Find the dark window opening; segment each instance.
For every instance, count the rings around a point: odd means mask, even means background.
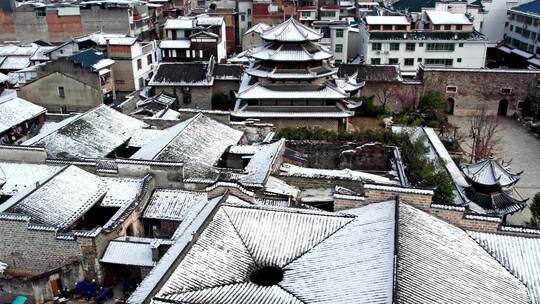
[[[72,228],[72,229],[77,230],[91,230],[98,226],[102,226],[106,224],[114,215],[120,208],[114,207],[103,207],[99,206],[99,202],[92,207],[76,221]]]

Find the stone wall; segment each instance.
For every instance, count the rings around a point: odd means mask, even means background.
[[[81,25],[83,33],[85,34],[102,31],[107,33],[130,34],[130,26],[128,16],[128,10],[124,8],[113,8],[103,9],[99,6],[92,5],[90,9],[81,8],[80,12],[81,20]]]
[[[282,128],[304,126],[311,127],[315,127],[322,128],[327,130],[336,132],[345,126],[345,121],[340,118],[258,118],[259,122],[263,123],[272,124],[278,129]]]
[[[538,77],[540,72],[503,70],[498,72],[486,70],[476,70],[460,71],[428,69],[423,72],[424,87],[423,91],[434,90],[444,93],[449,98],[453,98],[455,103],[454,114],[460,116],[468,116],[477,114],[480,107],[485,106],[489,114],[496,114],[500,103],[503,99],[508,101],[507,111],[507,115],[511,115],[517,111],[519,103],[524,101],[529,96],[534,96]],[[458,88],[456,93],[446,93],[447,86],[454,86]],[[501,89],[510,89],[511,93],[503,93]]]
[[[280,175],[279,174],[278,178],[284,181],[288,184],[292,186],[298,187],[300,189],[335,188],[337,186],[339,186],[361,193],[363,192],[363,186],[361,182],[357,181],[348,180],[326,179],[320,179],[288,176]]]
[[[156,96],[162,92],[172,95],[176,96],[178,100],[179,108],[193,108],[197,109],[210,110],[212,109],[211,105],[212,87],[190,87],[191,101],[190,103],[185,103],[183,94],[182,87],[163,87],[156,86],[155,89]]]

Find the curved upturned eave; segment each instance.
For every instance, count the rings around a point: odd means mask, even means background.
[[[287,79],[307,79],[305,80],[321,78],[331,76],[337,73],[339,69],[332,69],[325,73],[320,74],[308,73],[310,72],[302,73],[293,73],[295,72],[286,73],[270,71],[265,71],[254,68],[255,69],[250,69],[246,70],[246,73],[252,76],[259,77],[259,78],[276,79],[284,80]]]

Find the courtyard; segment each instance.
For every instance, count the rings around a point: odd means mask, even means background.
[[[516,190],[525,198],[529,198],[528,204],[532,203],[532,199],[536,193],[540,192],[540,183],[538,178],[540,174],[540,139],[523,127],[519,121],[506,117],[500,117],[500,124],[497,136],[498,142],[495,148],[494,154],[496,158],[511,162],[510,166],[513,173],[524,171],[519,182],[516,184]],[[530,222],[531,214],[529,207],[525,209],[507,217],[508,224],[518,225]],[[449,116],[449,121],[456,126],[460,128],[459,130],[465,135],[468,131],[470,118],[466,117]],[[466,152],[470,152],[470,138],[466,138],[469,139],[461,146]]]

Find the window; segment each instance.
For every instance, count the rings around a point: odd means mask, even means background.
[[[534,40],[532,41],[536,40],[537,34],[536,32],[531,32],[531,40]]]
[[[513,31],[513,25],[510,25],[509,29],[511,30],[509,31]]]
[[[245,15],[241,15],[241,21],[244,22],[245,22]]]
[[[540,47],[536,47],[536,54],[540,54]]]
[[[334,11],[320,11],[320,17],[335,17],[336,12]]]
[[[139,81],[139,89],[142,89],[144,86],[144,80],[143,78],[139,78],[138,83]]]
[[[457,58],[457,62],[459,63],[462,62],[462,58]]]
[[[445,52],[454,51],[455,49],[455,44],[451,43],[427,43],[427,51],[436,52]]]
[[[415,51],[415,43],[406,43],[406,51]]]
[[[305,18],[310,18],[311,16],[311,12],[309,11],[302,11],[302,17]]]
[[[36,17],[45,17],[46,15],[46,14],[45,10],[44,10],[39,9],[35,11]]]
[[[390,43],[390,50],[393,51],[399,51],[400,44],[398,43]]]
[[[440,30],[440,25],[434,25],[434,30]]]
[[[58,93],[59,97],[64,98],[65,98],[65,92],[64,87],[58,87]]]
[[[142,68],[142,61],[143,60],[139,59],[137,61],[137,70],[143,69]]]
[[[407,66],[413,66],[414,64],[414,58],[405,58],[404,61],[404,65]]]
[[[388,64],[390,64],[394,65],[399,64],[399,59],[397,58],[389,58],[388,60]]]
[[[453,59],[439,58],[426,58],[425,61],[425,65],[445,66],[452,66],[453,64]]]
[[[376,65],[380,64],[381,63],[381,59],[379,58],[372,58],[371,60],[371,64]]]
[[[383,30],[392,30],[392,25],[383,25]]]
[[[343,37],[343,29],[336,29],[336,37],[339,38]]]
[[[463,26],[461,25],[456,25],[456,30],[459,31],[463,29]]]
[[[447,86],[446,89],[446,93],[456,93],[457,91],[457,87],[455,86]]]
[[[335,47],[335,52],[338,53],[342,53],[343,51],[343,45],[341,44],[336,44]]]
[[[147,55],[147,65],[151,65],[153,63],[153,59],[152,54],[148,54],[150,55]]]
[[[512,90],[512,88],[501,88],[500,91],[501,94],[511,94]]]
[[[395,28],[395,30],[400,31],[404,31],[408,28],[407,27],[406,25],[396,25]]]
[[[190,104],[191,102],[191,95],[190,88],[188,87],[183,87],[182,90],[182,98],[184,103],[186,104]]]
[[[523,29],[521,27],[517,27],[516,25],[515,30],[515,32],[519,34],[521,34]]]
[[[465,45],[463,43],[459,43],[459,47],[463,47]]]
[[[372,43],[372,50],[375,51],[380,51],[382,48],[382,44],[380,43]]]
[[[417,62],[421,63],[422,62],[422,58],[418,57],[420,58],[417,58]]]
[[[423,47],[424,45],[424,43],[419,43],[419,47]]]
[[[252,12],[252,9],[247,9],[247,15],[250,16],[251,16]]]
[[[449,25],[444,25],[444,30],[448,31],[451,30],[451,26]]]

